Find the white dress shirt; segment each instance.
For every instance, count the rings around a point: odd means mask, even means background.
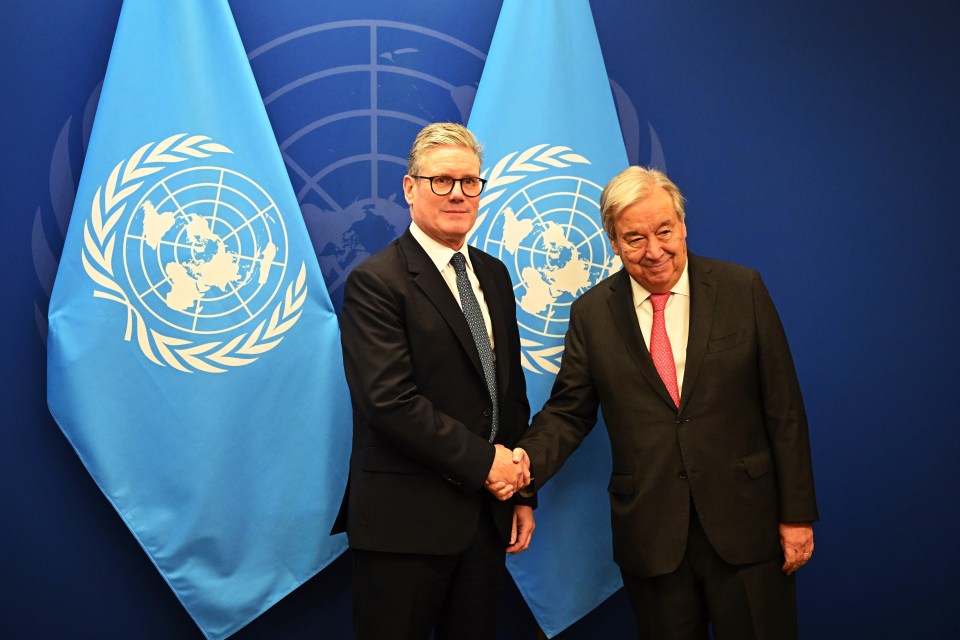
[[[683,381],[689,332],[690,307],[689,264],[688,260],[678,281],[671,289],[672,295],[668,299],[664,312],[665,326],[673,354],[677,373],[678,388],[682,397]],[[649,292],[631,277],[632,294],[637,316],[646,346],[649,350],[653,319],[653,308]]]
[[[415,223],[411,221],[410,230],[412,235],[425,251],[438,270],[462,309],[462,304],[457,284],[456,272],[450,261],[455,251],[449,247],[438,242],[421,230]],[[468,278],[481,310],[486,329],[492,348],[494,348],[491,319],[484,295],[473,269],[466,243],[458,251],[465,257]]]

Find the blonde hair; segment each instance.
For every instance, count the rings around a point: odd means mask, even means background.
[[[482,165],[482,146],[468,129],[462,125],[450,122],[429,124],[419,132],[415,139],[408,158],[407,173],[411,175],[418,175],[420,170],[420,164],[425,153],[431,148],[438,146],[455,146],[464,147],[475,153]]]
[[[600,201],[601,215],[603,227],[609,238],[615,239],[615,223],[624,209],[648,197],[652,188],[659,187],[665,190],[672,198],[678,221],[685,222],[684,199],[678,187],[661,171],[637,166],[630,166],[612,179],[603,190]]]

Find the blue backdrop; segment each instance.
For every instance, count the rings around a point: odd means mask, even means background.
[[[947,0],[724,2],[605,0],[592,5],[631,163],[661,162],[687,195],[690,250],[760,268],[782,315],[794,352],[809,413],[822,521],[816,528],[817,553],[800,578],[801,632],[805,638],[960,638],[957,540],[960,433],[953,405],[960,340],[953,328],[960,311],[951,277],[960,265],[953,243],[960,228],[954,209],[960,201],[960,7]],[[0,456],[2,580],[0,635],[13,638],[201,638],[200,633],[89,476],[45,409],[45,312],[121,2],[9,1],[0,8],[3,109],[2,337],[4,350]],[[404,155],[420,123],[441,119],[467,120],[501,3],[236,1],[230,3],[336,305],[343,277],[355,263],[402,231],[408,217],[399,197]],[[234,637],[241,638],[349,638],[349,564],[342,558]],[[625,599],[620,593],[558,637],[562,639],[633,637]],[[505,596],[501,638],[533,638],[535,622],[513,589]]]

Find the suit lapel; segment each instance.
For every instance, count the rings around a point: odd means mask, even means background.
[[[705,355],[713,318],[717,292],[716,285],[711,273],[711,268],[705,265],[695,256],[688,256],[689,263],[690,301],[690,312],[687,354],[681,398],[681,409],[686,406],[695,386]]]
[[[629,274],[624,268],[611,283],[611,294],[608,303],[614,323],[631,356],[650,386],[668,403],[673,407],[673,401],[653,363],[652,359],[643,339],[643,335],[638,322],[633,297]]]
[[[404,254],[411,277],[416,285],[437,309],[449,325],[482,379],[484,375],[478,352],[466,319],[456,299],[433,262],[420,245],[413,237],[408,229],[400,238],[399,245]]]

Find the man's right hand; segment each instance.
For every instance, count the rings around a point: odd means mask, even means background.
[[[497,443],[495,447],[495,457],[485,485],[492,494],[500,500],[507,500],[517,491],[529,485],[530,481],[529,459],[523,449],[510,450]]]

